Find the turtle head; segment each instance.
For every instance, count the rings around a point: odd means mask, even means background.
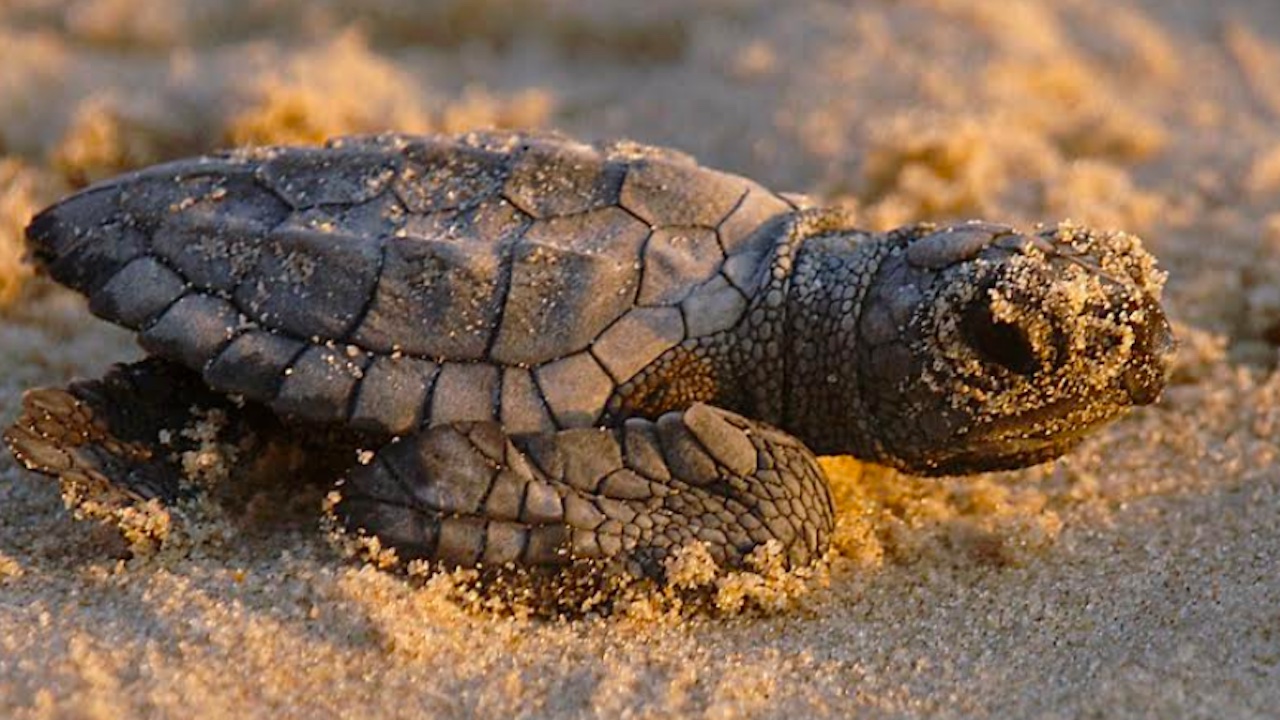
[[[858,324],[860,394],[880,461],[920,474],[950,474],[1021,467],[1047,461],[1067,451],[1092,430],[1120,416],[1132,406],[1153,403],[1160,395],[1170,370],[1175,343],[1159,300],[1164,277],[1137,238],[1123,233],[1103,233],[1067,224],[1025,236],[1003,226],[972,223],[917,233],[884,257],[871,283]]]

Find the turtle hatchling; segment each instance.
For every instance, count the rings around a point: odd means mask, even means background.
[[[335,483],[325,509],[337,529],[426,567],[535,568],[583,566],[602,577],[664,577],[668,556],[698,541],[723,568],[740,567],[767,543],[793,568],[811,563],[827,552],[834,525],[833,500],[816,454],[843,454],[928,476],[1025,467],[1058,457],[1095,429],[1162,393],[1175,345],[1159,300],[1164,277],[1136,237],[1065,224],[1025,232],[985,221],[865,232],[847,210],[816,208],[733,174],[707,169],[679,152],[627,142],[584,144],[556,134],[495,132],[445,136],[376,135],[336,139],[323,146],[242,149],[159,165],[90,186],[41,212],[26,229],[31,256],[51,278],[87,296],[92,314],[135,331],[149,358],[66,388],[31,390],[6,442],[25,467],[60,478],[68,496],[171,507],[205,490],[192,480],[191,453],[214,438],[245,466],[285,445],[295,473],[324,466]]]

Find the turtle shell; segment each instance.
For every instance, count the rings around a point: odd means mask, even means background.
[[[487,132],[453,136],[384,135],[341,138],[320,147],[257,148],[164,164],[92,186],[39,214],[27,231],[35,254],[55,279],[89,296],[92,313],[138,331],[143,348],[199,371],[212,388],[266,403],[285,417],[401,433],[422,425],[453,421],[499,419],[512,433],[596,423],[613,391],[661,354],[689,339],[726,330],[740,321],[774,237],[759,229],[768,219],[794,209],[788,201],[744,178],[700,167],[686,155],[629,142],[588,146],[557,135]]]

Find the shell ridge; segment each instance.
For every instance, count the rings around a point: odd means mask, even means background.
[[[752,192],[752,188],[749,186],[742,191],[741,195],[721,221],[715,226],[708,229],[712,230],[717,243],[725,260],[731,255],[730,250],[726,248],[725,243],[720,230],[731,217],[743,207]],[[761,225],[769,220],[766,219]]]
[[[423,400],[418,415],[418,424],[420,428],[428,426],[432,423],[432,415],[431,410],[433,406],[434,396],[442,370],[443,363],[437,363],[436,369],[431,375],[424,393]]]
[[[341,334],[341,338],[335,338],[334,341],[354,345],[366,353],[373,354],[371,350],[351,343],[350,338],[359,330],[372,308],[377,297],[377,291],[387,264],[388,244],[385,238],[379,238],[379,256],[367,294],[362,305],[353,316],[348,326]]]
[[[275,387],[269,398],[264,398],[264,402],[266,402],[274,407],[274,403],[279,396],[287,379],[292,373],[295,367],[304,355],[313,347],[312,343],[303,341],[302,346],[297,350],[293,354],[285,364],[280,369]]]
[[[540,381],[538,373],[530,371],[529,375],[544,411],[550,419],[552,424],[558,430],[565,429],[547,399],[547,394]]]
[[[366,352],[359,357],[359,375],[346,400],[346,405],[342,415],[344,424],[351,425],[356,412],[361,391],[364,386],[365,381],[369,376],[369,371],[374,361],[374,357]]]
[[[491,359],[506,317],[506,309],[513,282],[516,248],[519,243],[523,241],[523,231],[517,236],[506,240],[501,244],[496,293],[496,310],[483,353],[482,357],[487,360]],[[501,396],[499,391],[499,406]]]

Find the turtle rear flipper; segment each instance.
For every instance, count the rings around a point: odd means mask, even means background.
[[[830,543],[834,512],[827,481],[813,455],[798,440],[768,426],[707,405],[697,404],[686,410],[666,413],[656,421],[634,418],[615,428],[588,428],[511,436],[493,422],[441,424],[386,446],[345,480],[331,509],[347,537],[377,538],[375,544],[355,542],[352,551],[395,551],[394,560],[422,560],[446,567],[476,567],[484,569],[599,566],[605,575],[618,573],[667,581],[667,559],[699,541],[721,568],[744,568],[757,548],[775,542],[789,566],[805,566],[821,558]]]
[[[102,379],[73,382],[65,388],[39,388],[24,394],[22,414],[3,436],[15,458],[28,469],[60,479],[67,504],[80,516],[115,521],[128,537],[148,508],[161,513],[165,508],[195,497],[234,465],[239,456],[257,441],[264,420],[235,406],[227,397],[211,393],[197,374],[168,361],[152,359],[129,365],[115,365]]]

